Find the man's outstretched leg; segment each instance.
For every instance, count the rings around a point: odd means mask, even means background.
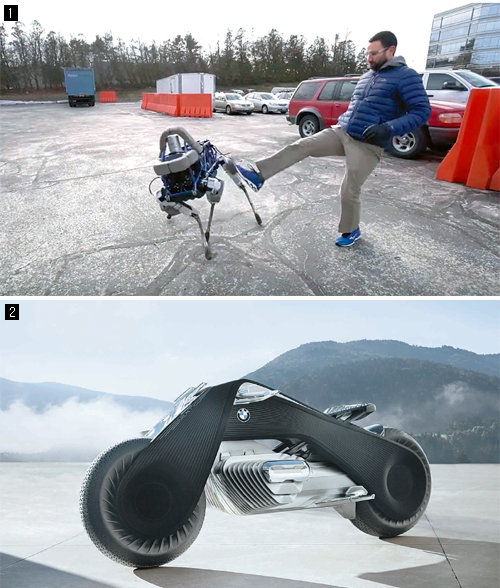
[[[310,137],[300,139],[289,145],[267,158],[259,160],[247,166],[237,165],[238,171],[252,187],[255,191],[259,190],[267,179],[289,167],[301,161],[307,157],[341,156],[345,155],[343,143],[339,137],[337,129],[332,128],[328,128]]]

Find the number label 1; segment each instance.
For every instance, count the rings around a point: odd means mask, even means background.
[[[4,5],[4,21],[18,21],[18,5]]]

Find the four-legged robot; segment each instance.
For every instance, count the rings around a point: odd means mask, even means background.
[[[254,214],[257,223],[261,225],[262,221],[255,209],[246,188],[244,179],[239,173],[232,159],[222,153],[207,140],[199,142],[194,140],[188,132],[181,127],[171,127],[162,133],[160,140],[160,162],[154,165],[154,170],[163,182],[163,187],[156,192],[156,197],[162,210],[166,212],[169,219],[181,213],[195,219],[199,227],[205,252],[206,259],[212,258],[209,242],[211,225],[215,206],[221,199],[224,186],[224,181],[216,177],[220,166],[245,194]],[[211,206],[207,227],[205,232],[198,211],[186,201],[206,196]]]

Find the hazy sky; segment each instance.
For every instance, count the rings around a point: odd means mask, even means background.
[[[112,393],[134,394],[172,400],[186,387],[204,381],[213,384],[239,377],[254,370],[286,351],[312,341],[333,340],[341,342],[362,339],[396,339],[412,344],[435,347],[449,345],[481,353],[500,353],[500,302],[492,300],[338,300],[309,298],[305,300],[284,299],[260,300],[197,299],[129,300],[24,300],[20,302],[20,321],[0,321],[0,377],[25,382],[54,381]]]
[[[187,2],[176,2],[172,0],[151,0],[145,3],[89,0],[69,4],[66,0],[22,1],[18,3],[20,21],[29,28],[33,20],[38,20],[47,32],[53,30],[68,39],[81,33],[89,43],[97,36],[111,31],[115,39],[120,38],[127,43],[133,38],[148,43],[154,40],[158,42],[191,32],[204,50],[215,49],[218,40],[223,42],[227,28],[235,32],[241,27],[247,32],[247,38],[251,40],[267,34],[275,27],[286,39],[293,34],[304,35],[309,44],[317,35],[333,42],[336,32],[343,38],[348,35],[359,51],[371,36],[381,30],[392,30],[399,39],[398,53],[404,56],[411,67],[422,70],[425,66],[429,38],[434,14],[467,4],[458,0],[422,0],[416,3],[405,0],[380,2],[359,0],[336,4],[329,0],[316,0],[309,5],[295,2],[231,2],[229,10],[223,3],[204,0],[191,0]],[[8,32],[13,25],[5,22]]]

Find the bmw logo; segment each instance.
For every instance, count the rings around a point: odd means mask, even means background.
[[[246,408],[242,408],[238,410],[237,414],[237,418],[242,422],[247,422],[250,418],[250,413]]]

